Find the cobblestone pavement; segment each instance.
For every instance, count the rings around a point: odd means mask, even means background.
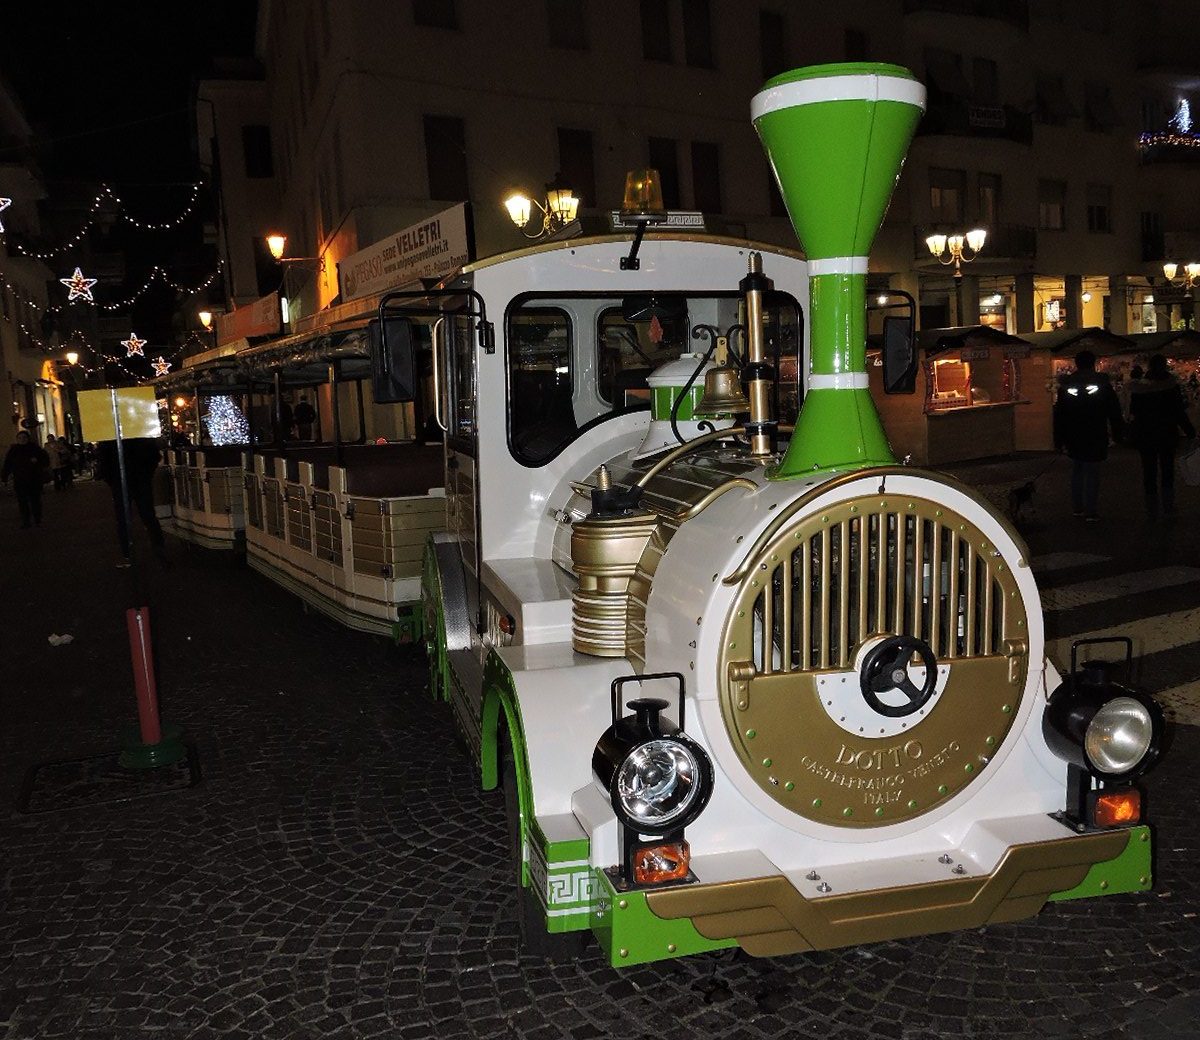
[[[1148,785],[1160,842],[1155,892],[1056,905],[1020,924],[776,960],[709,955],[618,973],[606,968],[594,946],[577,962],[551,966],[518,953],[499,801],[478,791],[470,767],[454,743],[447,711],[424,697],[424,663],[310,614],[264,579],[217,554],[171,542],[172,566],[147,565],[164,716],[184,725],[199,747],[204,783],[120,804],[33,815],[15,812],[22,777],[31,763],[107,752],[134,710],[122,612],[129,572],[117,570],[110,504],[104,489],[85,484],[48,500],[42,529],[18,531],[12,495],[0,493],[0,604],[0,1037],[100,1040],[104,1038],[529,1037],[996,1037],[1181,1038],[1200,1035],[1198,824],[1193,766],[1200,730],[1180,726],[1174,748]],[[1087,546],[1055,540],[1048,495],[1036,551],[1117,552],[1094,531]],[[51,634],[72,634],[71,644],[50,646]],[[1038,460],[1013,462],[1019,476]]]

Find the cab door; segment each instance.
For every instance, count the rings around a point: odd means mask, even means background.
[[[476,419],[477,399],[476,331],[474,314],[466,313],[446,313],[439,319],[436,331],[441,364],[441,419],[446,436],[446,465],[447,527],[458,543],[464,567],[468,575],[467,588],[472,617],[478,617],[478,587],[481,570],[479,528],[480,504],[477,483],[478,431]]]

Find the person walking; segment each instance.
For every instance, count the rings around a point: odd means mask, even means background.
[[[311,441],[313,436],[313,426],[317,419],[317,413],[305,396],[301,395],[299,401],[294,410],[293,415],[297,430],[298,439],[304,441]]]
[[[156,555],[162,558],[165,554],[165,538],[155,510],[153,486],[154,474],[162,456],[157,438],[130,438],[123,441],[126,481],[129,501],[135,508],[147,532]],[[121,478],[116,441],[101,441],[98,446],[98,459],[101,479],[110,485],[116,515],[118,539],[122,553],[127,561],[131,555],[131,534],[126,523],[126,512],[121,495]]]
[[[1186,403],[1182,387],[1169,370],[1164,356],[1159,354],[1150,357],[1144,377],[1131,386],[1130,405],[1132,442],[1141,455],[1144,493],[1147,513],[1152,520],[1158,517],[1160,507],[1167,515],[1175,512],[1174,461],[1180,430],[1190,439],[1195,437],[1196,432],[1186,413]]]
[[[50,466],[50,459],[46,452],[33,441],[29,432],[21,429],[17,434],[16,442],[8,449],[0,474],[0,479],[5,485],[12,476],[23,528],[29,528],[31,518],[35,525],[40,526],[42,518],[42,491],[44,480]]]
[[[1108,456],[1110,430],[1113,441],[1121,439],[1123,424],[1120,403],[1106,375],[1095,370],[1095,355],[1089,351],[1081,351],[1075,357],[1076,371],[1060,379],[1053,415],[1055,450],[1065,451],[1072,461],[1071,491],[1074,516],[1097,522],[1100,465]]]
[[[48,436],[45,449],[48,456],[52,474],[53,486],[56,492],[63,490],[69,485],[68,476],[70,464],[70,451],[65,442],[65,438]]]

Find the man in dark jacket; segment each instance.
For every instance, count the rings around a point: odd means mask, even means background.
[[[46,452],[32,441],[30,432],[23,430],[18,432],[16,441],[7,452],[0,475],[0,479],[5,483],[12,477],[19,508],[22,528],[29,528],[31,516],[35,525],[40,526],[42,517],[42,490],[44,477],[49,471],[50,461]]]
[[[1097,511],[1100,465],[1107,457],[1110,431],[1113,440],[1119,440],[1122,432],[1121,406],[1106,374],[1095,371],[1095,355],[1088,351],[1082,351],[1075,356],[1076,371],[1060,380],[1054,411],[1054,437],[1056,450],[1066,451],[1073,463],[1071,486],[1074,515],[1094,523],[1098,518]]]
[[[164,535],[155,511],[153,488],[153,478],[161,457],[159,442],[154,438],[129,438],[122,441],[124,451],[126,478],[129,500],[133,504],[145,527],[156,552],[161,555],[165,546]],[[116,515],[119,541],[122,553],[127,559],[131,554],[130,534],[126,522],[126,514],[122,500],[119,464],[116,441],[103,441],[97,446],[101,478],[111,487]]]
[[[1164,356],[1156,354],[1150,358],[1144,378],[1134,381],[1130,390],[1131,439],[1141,454],[1146,508],[1151,519],[1157,518],[1160,502],[1158,485],[1161,474],[1161,507],[1167,514],[1174,513],[1174,462],[1179,432],[1183,431],[1189,439],[1195,437],[1195,430],[1187,416],[1185,399],[1180,384],[1170,372]]]

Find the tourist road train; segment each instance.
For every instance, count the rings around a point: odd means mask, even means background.
[[[193,386],[333,386],[333,401],[359,401],[331,447],[176,452],[172,459],[177,529],[214,545],[242,536],[250,563],[351,626],[425,640],[433,695],[448,704],[486,790],[503,787],[513,861],[501,897],[515,907],[529,949],[562,955],[593,936],[616,968],[734,946],[773,956],[1004,922],[1034,915],[1049,901],[1141,891],[1151,887],[1151,840],[1136,781],[1160,753],[1163,719],[1151,698],[1114,682],[1108,647],[1082,647],[1066,672],[1046,658],[1042,615],[1027,548],[1007,518],[968,486],[894,460],[871,397],[873,378],[902,390],[913,363],[907,337],[885,339],[880,370],[869,376],[865,358],[867,257],[925,102],[924,87],[899,66],[860,64],[799,69],[768,82],[751,110],[804,252],[660,229],[647,211],[637,234],[569,239],[473,263],[436,287],[386,294],[372,321],[281,341],[192,371]],[[376,400],[412,410],[406,428],[437,431],[425,444],[342,444],[363,422],[362,387],[369,381]]]

